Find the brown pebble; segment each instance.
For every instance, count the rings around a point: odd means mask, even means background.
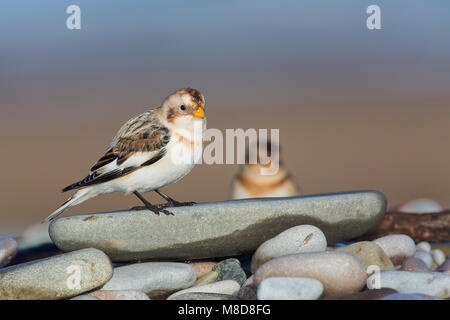
[[[237,295],[240,299],[245,300],[257,300],[257,294],[256,296],[257,289],[253,281],[254,278],[253,275],[246,280],[239,291]]]
[[[211,261],[193,261],[195,262],[190,262],[189,265],[193,267],[196,272],[197,278],[198,279],[202,277],[212,271],[213,266],[217,264],[217,262]]]
[[[400,270],[404,271],[419,272],[430,272],[430,270],[426,264],[422,259],[415,257],[410,257],[404,261],[400,269]]]

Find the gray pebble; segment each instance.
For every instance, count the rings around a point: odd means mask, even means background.
[[[365,265],[356,257],[349,253],[336,251],[325,251],[327,252],[309,253],[302,253],[284,256],[270,260],[258,268],[254,276],[255,285],[258,286],[264,279],[274,277],[299,277],[312,278],[318,280],[323,284],[325,296],[335,296],[359,292],[366,284],[367,277]]]
[[[292,277],[273,277],[262,280],[257,289],[257,296],[258,300],[316,300],[322,295],[324,288],[321,282],[315,279],[310,278]]]
[[[189,288],[176,292],[167,298],[167,300],[173,300],[176,296],[187,293],[206,293],[223,294],[236,296],[241,286],[234,280],[224,280],[208,284]]]
[[[16,254],[17,252],[17,243],[14,239],[7,236],[0,236],[0,268],[9,264]]]
[[[26,263],[11,266],[0,270],[0,299],[63,299],[72,297],[99,287],[105,283],[111,278],[113,271],[111,263],[109,259],[102,251],[92,248],[88,248]]]
[[[312,225],[300,225],[288,229],[279,234],[275,237],[266,241],[258,247],[252,258],[251,267],[251,271],[254,273],[260,265],[274,258],[290,254],[309,252],[318,252],[325,251],[327,247],[327,241],[325,236],[320,229]]]
[[[216,281],[229,280],[236,280],[241,286],[245,282],[247,278],[245,272],[242,268],[239,260],[234,258],[230,258],[222,261],[215,265],[212,270],[218,273]]]
[[[147,263],[137,263],[115,268],[113,276],[102,288],[102,290],[130,290],[141,291],[147,294],[151,297],[155,297],[166,294],[192,286],[196,279],[196,273],[193,267],[188,264],[183,263],[165,262],[149,262]]]
[[[402,265],[403,261],[412,256],[413,256],[416,251],[416,246],[413,239],[407,235],[399,234],[394,235],[390,235],[379,238],[372,241],[380,246],[391,260],[394,265]]]
[[[394,289],[402,293],[416,293],[439,297],[442,298],[446,298],[450,297],[450,276],[439,272],[426,272],[392,271],[381,271],[381,272],[371,275],[368,280],[368,288],[370,289],[389,288]]]

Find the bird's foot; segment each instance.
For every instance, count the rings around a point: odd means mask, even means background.
[[[180,202],[173,200],[175,201],[169,201],[165,204],[159,206],[162,208],[171,207],[176,207],[191,206],[195,204],[197,202]]]
[[[159,213],[164,213],[166,215],[174,215],[173,213],[169,211],[164,209],[164,207],[158,206],[148,205],[146,206],[137,206],[130,209],[130,210],[134,210],[138,211],[143,210],[149,210],[159,216],[161,214]]]

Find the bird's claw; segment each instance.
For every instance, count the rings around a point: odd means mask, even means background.
[[[153,207],[147,206],[137,206],[130,209],[130,210],[134,210],[138,211],[143,210],[147,210],[151,211],[155,214],[159,216],[161,214],[159,213],[164,213],[166,215],[174,215],[173,213],[169,211],[158,205],[159,206],[151,206]]]
[[[170,201],[165,204],[160,205],[161,208],[172,207],[176,207],[191,206],[197,203],[195,202],[182,202],[174,201]]]

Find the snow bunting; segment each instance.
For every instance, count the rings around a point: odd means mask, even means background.
[[[168,96],[159,107],[132,118],[121,127],[112,141],[106,153],[93,166],[89,174],[83,179],[63,189],[63,192],[79,189],[76,193],[48,217],[44,221],[50,221],[62,213],[66,209],[99,195],[113,192],[134,193],[145,205],[136,209],[147,209],[158,215],[162,212],[167,215],[172,214],[164,207],[173,206],[191,205],[192,202],[183,203],[174,200],[158,190],[178,181],[190,172],[201,155],[203,133],[206,129],[205,104],[204,96],[197,90],[190,88],[183,88]],[[154,205],[148,202],[140,193],[154,191],[168,201],[166,205]]]
[[[279,160],[279,169],[275,174],[263,175],[261,169],[270,167],[275,164],[269,161],[266,165],[260,162],[262,150],[258,147],[257,151],[258,157],[258,162],[255,164],[249,164],[248,150],[247,149],[246,164],[240,166],[240,169],[233,179],[231,185],[231,190],[230,195],[231,199],[237,199],[263,197],[284,197],[293,196],[301,194],[300,188],[294,181],[292,176],[284,167],[283,162]],[[280,149],[278,149],[274,143],[267,141],[267,156],[271,158],[279,159],[279,150],[278,154],[274,156],[272,153]],[[264,150],[264,156],[266,156],[266,151]]]

